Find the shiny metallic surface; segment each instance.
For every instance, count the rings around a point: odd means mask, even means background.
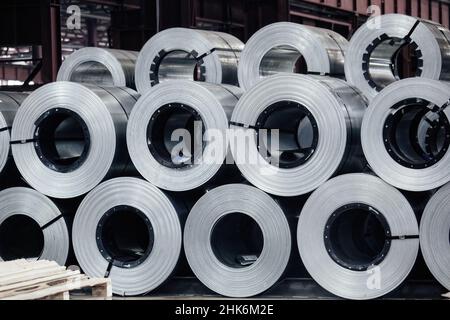
[[[179,28],[173,28],[161,32],[150,39],[140,52],[136,67],[136,82],[137,90],[142,93],[157,84],[174,79],[187,79],[219,84],[238,85],[237,71],[240,54],[244,46],[242,42],[233,36],[219,32]]]
[[[237,138],[231,139],[231,150],[238,166],[245,178],[254,185],[266,192],[280,196],[299,196],[313,191],[332,177],[338,174],[352,172],[359,172],[364,168],[365,164],[360,143],[360,128],[367,103],[364,97],[355,89],[342,80],[325,77],[316,77],[301,75],[279,75],[264,80],[249,91],[241,98],[233,113],[231,128]],[[258,149],[258,141],[254,127],[260,127],[264,128],[264,124],[258,124],[258,120],[270,107],[279,102],[284,102],[288,105],[297,105],[306,109],[315,120],[317,132],[314,137],[317,141],[308,160],[300,164],[284,168],[279,166],[273,165],[261,155]],[[270,127],[280,129],[280,153],[292,151],[301,155],[303,147],[300,142],[303,132],[310,137],[309,131],[302,131],[302,122],[298,123],[295,117],[282,111],[285,106],[281,105],[272,110],[273,118],[278,114],[280,118]],[[289,134],[287,128],[296,127],[299,134],[290,141],[283,138],[285,134]],[[250,163],[245,159],[257,159],[256,163]],[[251,139],[247,140],[243,138],[254,135]]]
[[[13,160],[12,155],[10,151],[10,132],[15,115],[23,100],[29,95],[26,93],[0,92],[0,160],[0,173],[5,174],[9,172],[3,173],[4,168],[7,172],[13,165]]]
[[[303,59],[302,70],[296,70],[300,73],[307,73],[327,75],[344,78],[344,59],[347,48],[348,42],[345,38],[333,31],[289,22],[281,22],[272,24],[261,29],[248,41],[242,53],[239,65],[239,79],[240,87],[247,91],[263,79],[274,74],[295,72],[299,63],[299,59]]]
[[[136,61],[139,53],[137,52],[113,49],[86,47],[76,51],[65,59],[58,73],[57,81],[69,81],[96,85],[107,86],[127,87],[135,89],[135,82],[134,78]]]
[[[414,52],[414,56],[417,61],[416,76],[438,80],[449,80],[450,60],[450,33],[446,28],[433,22],[399,14],[388,14],[370,20],[356,31],[351,40],[345,59],[345,73],[347,81],[357,87],[371,100],[386,86],[403,78],[397,71],[401,66],[398,57],[399,51],[409,46]]]
[[[229,149],[226,139],[229,119],[242,93],[239,88],[230,86],[177,80],[163,83],[148,90],[139,100],[134,108],[129,121],[127,133],[127,141],[129,154],[136,168],[143,177],[160,188],[171,191],[189,191],[205,184],[218,174],[222,168]],[[201,154],[187,165],[183,165],[185,160],[192,160],[189,158],[180,160],[177,167],[172,166],[175,159],[169,157],[164,164],[149,148],[157,143],[156,139],[162,139],[167,153],[171,153],[175,145],[180,143],[178,138],[173,141],[172,133],[178,129],[186,129],[186,122],[193,116],[180,110],[180,106],[186,106],[196,113],[198,120],[205,131],[212,130],[221,134],[222,139],[211,139],[204,143]],[[156,136],[149,136],[148,127],[152,120],[164,127]],[[164,106],[179,111],[174,111],[169,119],[160,119],[159,115]],[[196,139],[193,132],[191,139]],[[163,125],[160,121],[166,121]]]
[[[145,181],[134,178],[118,178],[106,182],[100,185],[87,195],[77,211],[73,228],[73,243],[76,256],[84,272],[91,277],[103,277],[108,274],[113,283],[113,293],[122,296],[131,296],[145,294],[160,286],[172,273],[179,259],[182,245],[182,232],[178,213],[174,205],[165,194],[155,187]],[[134,267],[118,267],[112,264],[114,262],[105,259],[98,246],[96,237],[98,225],[103,215],[112,208],[125,205],[140,210],[153,227],[154,240],[150,255],[139,265]],[[118,233],[120,230],[112,230]]]
[[[331,293],[347,299],[363,300],[374,299],[388,294],[400,285],[407,277],[414,265],[419,250],[418,225],[413,209],[404,196],[397,190],[375,176],[363,174],[349,174],[332,179],[323,185],[313,193],[306,203],[300,215],[297,233],[298,247],[303,263],[316,282]],[[383,216],[387,223],[388,228],[380,235],[383,242],[389,246],[387,253],[380,257],[377,263],[367,270],[352,269],[343,266],[335,260],[327,249],[326,241],[331,241],[331,245],[338,245],[335,238],[328,239],[323,233],[328,227],[327,223],[340,207],[354,204],[363,204],[369,206],[373,212]],[[346,258],[359,257],[362,243],[352,244],[353,238],[349,240],[348,233],[340,236],[345,240],[342,244],[346,251]],[[362,215],[365,211],[355,209],[356,219]],[[356,235],[360,230],[353,228],[351,235]],[[356,265],[360,264],[358,260],[354,261],[349,260]],[[353,222],[346,219],[343,224]],[[369,232],[366,237],[372,236]]]
[[[105,179],[125,174],[133,169],[126,151],[126,128],[129,115],[139,96],[132,89],[89,86],[68,82],[56,82],[45,86],[37,90],[26,99],[17,113],[13,125],[11,139],[17,142],[12,145],[12,151],[17,167],[27,182],[38,191],[55,198],[73,198],[87,193]],[[64,132],[70,132],[72,127],[73,135],[64,135]],[[61,112],[65,112],[62,119]]]
[[[15,259],[24,258],[30,258],[54,261],[61,265],[65,265],[68,255],[70,244],[69,232],[65,220],[62,218],[53,223],[48,225],[62,214],[56,205],[48,198],[36,191],[28,188],[10,188],[0,192],[0,226],[1,232],[8,232],[2,227],[9,218],[20,216],[26,216],[36,223],[37,227],[49,226],[42,229],[43,241],[43,245],[41,253],[34,257],[26,257],[20,256],[21,252],[13,252],[18,255]],[[21,242],[34,245],[35,238],[21,238]],[[26,228],[26,225],[22,225],[21,228]],[[4,258],[0,256],[0,262]]]
[[[450,232],[450,216],[447,211],[450,205],[450,183],[442,188],[431,198],[426,207],[421,218],[420,231],[420,242],[421,250],[427,265],[434,277],[448,290],[450,290],[450,275],[448,271],[450,267],[450,242],[449,238]]]
[[[251,186],[232,184],[213,189],[200,199],[189,214],[184,233],[184,244],[186,256],[190,266],[200,281],[210,289],[222,295],[235,298],[255,296],[264,292],[269,289],[279,280],[287,266],[291,250],[291,238],[289,225],[282,209],[272,198],[263,192]],[[233,267],[220,261],[214,252],[212,239],[214,226],[225,216],[237,213],[243,214],[256,222],[262,232],[263,247],[259,257],[252,257],[255,252],[237,252],[242,256],[240,260],[242,265]],[[237,225],[226,230],[221,230],[229,235]],[[222,250],[233,250],[233,247],[222,248]],[[225,241],[216,245],[226,246]],[[232,238],[227,240],[235,243]],[[239,242],[243,239],[233,239]],[[250,259],[252,263],[248,263]]]
[[[420,78],[414,78],[395,82],[382,91],[371,103],[364,117],[362,129],[362,146],[369,165],[376,174],[391,185],[403,190],[418,192],[432,190],[442,186],[450,181],[450,173],[448,169],[450,162],[450,152],[448,152],[448,140],[450,136],[448,125],[441,124],[437,127],[439,135],[427,137],[431,130],[430,124],[446,122],[450,119],[450,111],[447,107],[450,87],[448,83],[439,81]],[[389,124],[388,120],[394,115],[401,112],[404,116],[405,121],[395,123],[389,126],[395,129],[396,139],[391,141],[386,138],[385,131]],[[422,116],[420,123],[428,124],[423,127],[415,125],[405,117],[409,114],[414,115],[418,107],[426,113]],[[426,148],[436,144],[440,155],[438,158]],[[399,157],[390,151],[399,149]]]

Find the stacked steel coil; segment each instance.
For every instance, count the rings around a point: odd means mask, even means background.
[[[135,81],[134,79],[136,62],[139,52],[101,48],[93,48],[89,47],[78,50],[66,58],[59,71],[57,81],[70,81],[97,85],[135,88]]]
[[[212,83],[238,85],[237,70],[240,54],[244,46],[242,42],[231,35],[219,32],[179,28],[173,28],[158,33],[147,42],[141,51],[137,61],[135,78],[137,89],[141,93],[162,82],[177,79],[197,80]]]
[[[448,83],[419,78],[401,80],[389,86],[378,95],[372,102],[365,116],[362,129],[362,140],[364,152],[371,167],[377,175],[392,185],[401,189],[416,192],[432,190],[442,186],[450,181],[450,173],[447,169],[450,165],[450,120],[449,98],[448,94],[450,87]]]
[[[384,295],[392,291],[404,281],[414,265],[419,250],[418,226],[412,207],[404,196],[397,190],[376,177],[363,174],[349,174],[332,179],[315,191],[305,205],[300,216],[297,234],[298,245],[303,262],[311,275],[322,287],[339,296],[350,299],[373,299]]]
[[[132,168],[126,149],[126,127],[129,114],[138,97],[137,93],[130,89],[110,87],[89,86],[68,82],[57,82],[45,86],[32,93],[23,103],[16,114],[11,135],[12,150],[16,165],[23,177],[33,188],[51,197],[64,199],[78,197],[88,192],[105,179],[125,174]]]
[[[415,76],[439,80],[450,80],[450,31],[444,27],[433,22],[408,16],[396,14],[388,14],[374,19],[357,30],[350,42],[345,61],[345,73],[348,82],[356,86],[370,99],[374,98],[378,93],[388,85],[403,78],[405,75],[400,58],[404,49],[413,51],[413,60],[415,60]]]
[[[23,100],[27,97],[27,93],[0,92],[0,176],[2,180],[7,179],[12,175],[17,174],[15,170],[15,166],[11,152],[10,143],[10,133],[15,116]]]
[[[0,260],[12,260],[24,257],[36,259],[41,259],[55,261],[62,265],[65,264],[69,253],[70,239],[67,223],[63,216],[63,212],[49,199],[35,190],[20,187],[6,189],[0,192]]]
[[[202,186],[220,174],[229,151],[226,135],[231,115],[242,93],[240,89],[230,86],[177,80],[158,85],[146,92],[139,100],[134,108],[129,121],[127,136],[129,154],[135,166],[142,176],[153,184],[165,190],[174,191],[188,191]],[[186,133],[190,136],[190,143],[181,144],[175,136],[180,129],[185,129],[185,132],[178,132],[181,137]],[[203,139],[206,132],[213,133],[213,129],[220,136]]]
[[[193,208],[186,223],[184,239],[186,256],[191,267],[196,276],[210,289],[220,294],[231,297],[246,297],[258,295],[271,288],[282,276],[287,266],[291,251],[291,236],[287,218],[277,202],[263,192],[251,186],[231,184],[214,189],[201,198]]]
[[[440,189],[431,199],[427,205],[423,214],[420,229],[420,242],[422,253],[426,263],[433,275],[446,289],[450,290],[450,276],[448,272],[450,264],[449,234],[450,226],[450,216],[448,212],[450,196],[450,184]]]
[[[348,41],[337,33],[329,30],[286,22],[281,22],[266,26],[253,35],[247,43],[242,53],[239,65],[239,84],[244,90],[248,90],[255,86],[261,79],[279,73],[292,73],[296,71],[308,74],[328,75],[338,77],[344,77],[344,59],[348,45]]]
[[[89,275],[99,277],[109,276],[115,284],[113,288],[114,293],[124,296],[144,294],[154,289],[163,283],[172,273],[178,262],[182,244],[182,234],[179,215],[182,214],[165,194],[150,184],[139,179],[133,178],[118,178],[106,182],[100,185],[85,198],[78,209],[73,228],[73,243],[76,256],[83,270]]]
[[[330,30],[279,22],[259,30],[245,46],[235,37],[220,32],[173,28],[154,35],[139,53],[93,48],[81,49],[66,59],[59,73],[58,82],[46,85],[29,94],[0,93],[0,183],[8,176],[23,177],[23,181],[0,190],[0,260],[22,258],[55,260],[62,264],[74,257],[88,276],[111,278],[115,295],[132,296],[155,292],[175,275],[175,280],[195,276],[210,290],[228,297],[249,297],[265,293],[285,277],[311,277],[331,294],[350,299],[372,299],[389,294],[403,283],[414,268],[420,245],[428,269],[443,286],[450,289],[449,195],[450,167],[450,85],[440,81],[450,79],[450,30],[425,20],[391,14],[371,20],[358,30],[350,42]],[[413,74],[401,68],[405,47],[415,56]]]
[[[262,190],[275,195],[286,197],[300,196],[311,192],[336,174],[363,170],[365,162],[360,143],[360,130],[363,116],[367,106],[365,99],[359,92],[342,80],[325,77],[312,77],[300,75],[277,75],[262,81],[245,94],[238,103],[232,117],[231,128],[234,133],[231,143],[231,149],[241,172],[247,180]],[[279,148],[268,157],[262,151],[264,142],[258,135],[261,129],[271,130],[279,130]]]

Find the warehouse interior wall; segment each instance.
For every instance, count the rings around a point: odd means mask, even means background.
[[[400,13],[435,21],[447,27],[450,25],[450,2],[446,0],[260,0],[120,0],[41,0],[37,1],[17,0],[8,0],[0,2],[0,85],[19,84],[29,87],[54,81],[62,60],[76,49],[86,46],[107,47],[131,50],[140,50],[147,40],[157,32],[172,27],[185,27],[228,32],[245,42],[259,29],[269,24],[279,21],[288,21],[331,29],[350,39],[354,31],[365,22],[371,13],[377,14]],[[70,10],[73,5],[80,7],[80,28],[72,28],[68,22],[77,13]],[[367,12],[368,6],[372,12]]]

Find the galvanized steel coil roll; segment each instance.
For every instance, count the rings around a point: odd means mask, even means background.
[[[172,28],[158,33],[147,42],[141,51],[137,60],[135,80],[138,91],[142,93],[155,85],[169,80],[182,79],[202,81],[210,83],[238,85],[237,71],[240,54],[244,46],[240,40],[231,35],[219,32],[189,29],[185,28]]]
[[[85,194],[107,178],[124,174],[133,169],[126,151],[126,128],[128,117],[138,97],[137,93],[128,88],[103,88],[96,86],[89,86],[68,82],[56,82],[45,86],[35,91],[26,99],[17,113],[13,125],[11,140],[13,156],[18,169],[27,182],[34,188],[42,193],[55,198],[72,198]]]
[[[407,77],[421,77],[439,80],[450,80],[450,32],[444,27],[433,22],[398,14],[389,14],[371,19],[356,32],[351,39],[345,60],[345,72],[347,81],[357,87],[370,99],[374,98],[383,88],[394,82]],[[409,69],[404,67],[407,55]]]
[[[241,90],[237,87],[204,83],[182,80],[176,80],[153,87],[139,99],[130,117],[127,132],[127,143],[130,156],[136,168],[144,178],[160,188],[171,191],[189,191],[205,184],[216,176],[222,169],[229,150],[227,135],[228,125],[231,114],[241,95]],[[178,136],[174,136],[178,130],[185,130]]]
[[[30,259],[39,259],[55,261],[60,265],[64,265],[67,259],[70,245],[69,231],[61,212],[55,204],[49,199],[35,190],[20,187],[7,189],[0,192],[0,261],[7,261],[25,258]]]
[[[450,228],[450,216],[448,212],[450,205],[450,184],[447,184],[436,193],[431,199],[427,205],[421,218],[420,231],[420,243],[423,256],[428,267],[433,275],[446,289],[450,290],[450,275],[448,271],[450,267],[450,244],[449,240]]]
[[[288,197],[303,195],[311,192],[336,174],[361,171],[366,166],[360,143],[360,129],[362,118],[367,106],[365,99],[359,92],[342,80],[326,77],[320,77],[291,74],[271,77],[261,82],[243,95],[233,112],[231,126],[234,136],[230,139],[231,150],[238,167],[247,180],[264,191],[275,195]],[[279,129],[279,142],[278,147],[270,141],[272,136],[276,139],[273,129]],[[267,129],[266,135],[269,139],[260,138],[264,132],[262,129]]]
[[[12,155],[10,151],[10,133],[15,115],[23,101],[28,95],[27,93],[0,92],[0,173],[3,173],[3,169],[8,170],[13,164],[13,160]]]
[[[361,300],[378,298],[391,292],[405,280],[413,267],[417,257],[419,246],[417,221],[412,207],[401,193],[375,176],[362,174],[349,174],[332,179],[315,191],[307,201],[300,215],[297,233],[299,251],[303,262],[308,271],[317,283],[330,292],[343,298]]]
[[[449,94],[450,84],[443,82],[420,78],[414,78],[396,82],[384,89],[371,103],[364,118],[362,129],[362,145],[367,160],[374,172],[384,180],[394,186],[401,189],[415,192],[432,190],[440,187],[450,181],[450,173],[448,169],[450,165],[450,123]]]
[[[272,75],[284,72],[290,73],[294,72],[344,77],[344,59],[348,43],[346,39],[337,33],[330,30],[286,22],[280,22],[266,26],[254,34],[246,44],[239,63],[239,79],[240,87],[247,91],[264,78]]]
[[[87,195],[78,209],[73,226],[73,242],[75,254],[82,269],[90,277],[108,277],[112,279],[114,293],[121,296],[133,296],[148,293],[162,284],[172,273],[179,259],[182,243],[182,234],[179,217],[175,206],[164,193],[147,182],[134,178],[118,178],[106,182],[100,185]]]
[[[87,47],[78,50],[67,57],[62,64],[58,73],[57,81],[68,81],[106,86],[127,87],[135,89],[135,66],[139,52],[102,48]]]
[[[263,192],[251,186],[230,184],[211,190],[195,204],[190,213],[187,220],[184,233],[184,244],[186,256],[191,268],[200,281],[210,289],[219,294],[230,297],[251,297],[262,293],[271,288],[280,278],[284,272],[289,261],[291,250],[291,237],[289,225],[282,209],[272,198]]]

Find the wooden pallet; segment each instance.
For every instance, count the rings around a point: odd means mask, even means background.
[[[4,262],[0,263],[0,300],[69,300],[71,291],[86,289],[90,288],[92,298],[101,299],[107,299],[112,297],[112,288],[110,279],[92,279],[80,273],[80,271],[72,271],[58,265],[57,263],[43,260],[31,262],[24,260],[16,260],[18,261]]]

